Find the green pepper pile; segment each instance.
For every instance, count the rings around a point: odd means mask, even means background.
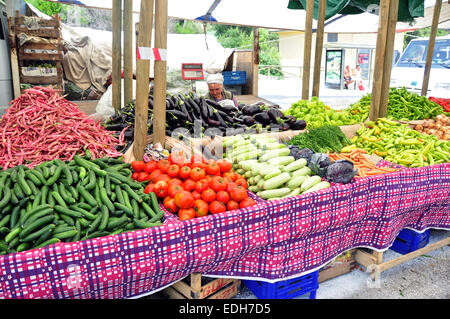
[[[369,153],[383,157],[385,160],[408,167],[420,167],[448,162],[450,162],[450,141],[439,140],[433,135],[424,135],[410,128],[408,125],[399,123],[385,118],[379,118],[376,122],[370,121],[362,125],[352,140],[353,144],[343,148],[343,153],[355,148],[360,148],[365,150]]]
[[[38,248],[59,242],[68,242],[94,238],[139,229],[161,225],[164,212],[160,207],[154,193],[144,193],[143,185],[131,179],[132,172],[130,164],[114,158],[91,159],[75,156],[71,162],[64,162],[58,159],[43,163],[31,169],[22,164],[0,172],[0,255]]]

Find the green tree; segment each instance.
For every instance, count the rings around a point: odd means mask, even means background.
[[[413,31],[405,33],[404,40],[404,50],[410,41],[418,37],[429,38],[431,31],[431,27],[425,27],[427,28],[417,29]],[[438,28],[436,37],[443,36],[450,34],[450,31],[443,29],[439,29]]]
[[[29,3],[35,7],[40,11],[46,14],[46,15],[53,16],[54,14],[58,14],[61,12],[62,6],[60,3],[58,3],[42,0],[25,0],[25,2]]]

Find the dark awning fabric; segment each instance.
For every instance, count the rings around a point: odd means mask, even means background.
[[[329,19],[337,14],[359,14],[365,12],[376,13],[380,2],[379,0],[327,0],[327,4],[325,16],[325,20]],[[424,0],[399,0],[398,21],[405,22],[413,21],[417,17],[424,17]],[[288,7],[290,9],[301,9],[305,10],[306,6],[307,0],[289,0]],[[314,17],[317,21],[318,14],[319,0],[314,0]]]

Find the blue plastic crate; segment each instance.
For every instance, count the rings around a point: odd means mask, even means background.
[[[403,229],[398,235],[392,246],[389,248],[401,254],[406,254],[412,252],[416,250],[424,247],[428,244],[430,235],[430,230],[426,230],[424,233],[419,233],[409,229]]]
[[[223,71],[222,74],[224,78],[224,85],[242,85],[246,84],[246,71]]]
[[[265,281],[247,280],[242,280],[243,284],[247,287],[260,299],[290,299],[309,293],[309,299],[316,299],[316,291],[318,288],[318,271],[295,278],[273,283],[263,282]]]

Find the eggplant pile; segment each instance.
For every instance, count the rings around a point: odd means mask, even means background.
[[[228,105],[222,105],[212,100],[201,97],[191,91],[187,94],[166,94],[166,136],[173,136],[174,131],[180,135],[192,136],[215,135],[229,136],[250,133],[256,133],[275,130],[279,131],[294,130],[303,130],[306,126],[306,121],[298,120],[293,116],[285,116],[277,106],[268,106],[261,102],[249,105],[241,104],[237,107]],[[123,133],[127,145],[119,147],[118,151],[125,152],[132,143],[134,138],[135,106],[134,99],[104,122],[107,130],[114,131],[118,134],[127,127],[129,128]],[[148,105],[148,134],[152,134],[153,112],[153,97],[150,93]]]

